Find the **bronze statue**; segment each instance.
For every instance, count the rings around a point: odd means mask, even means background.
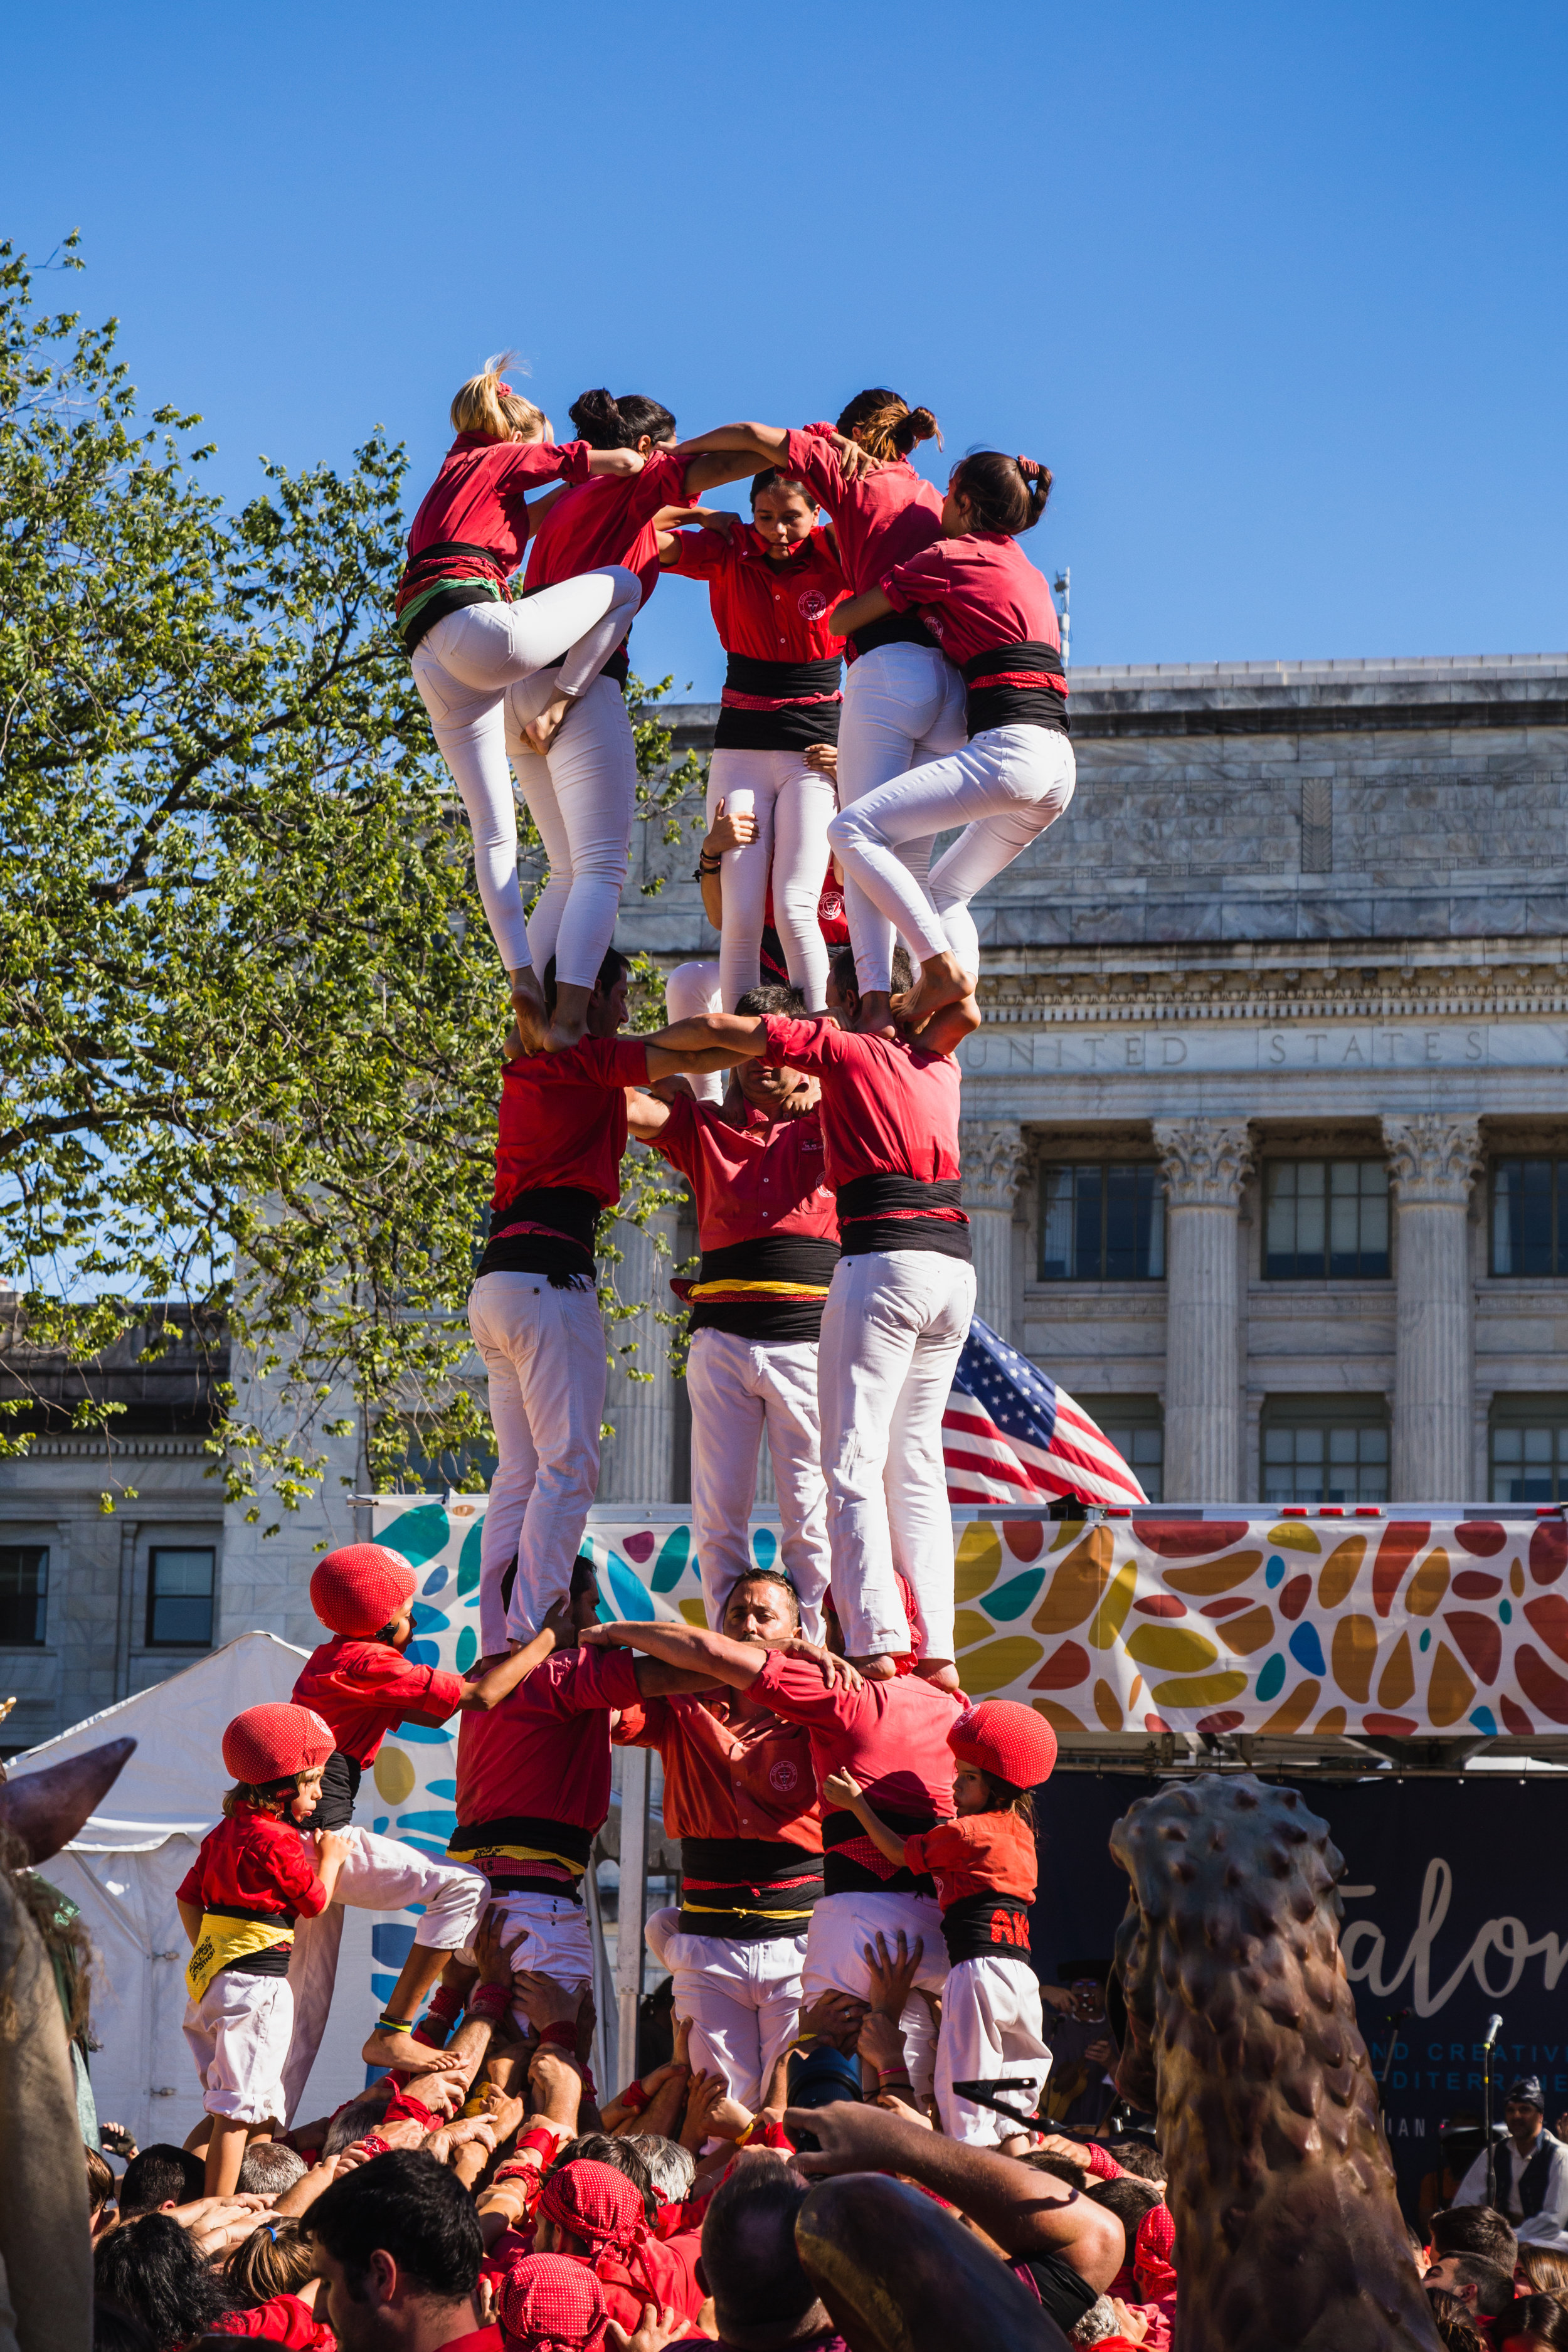
[[[1132,1884],[1115,1952],[1129,2019],[1117,2082],[1125,2095],[1157,2115],[1175,2231],[1181,2352],[1439,2352],[1440,2340],[1408,2246],[1378,2115],[1378,2092],[1338,1947],[1342,1859],[1297,1791],[1263,1783],[1252,1774],[1205,1775],[1137,1801],[1111,1832],[1111,1853]]]
[[[945,2209],[910,2186],[880,2173],[848,2173],[814,2185],[795,2225],[800,2261],[853,2352],[1070,2352],[1068,2338],[991,2248]]]

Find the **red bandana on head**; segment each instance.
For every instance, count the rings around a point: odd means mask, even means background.
[[[1134,2243],[1133,2267],[1139,2291],[1145,2301],[1152,2301],[1174,2290],[1177,2276],[1171,2261],[1174,2249],[1173,2216],[1163,2202],[1149,2209],[1139,2222]]]
[[[659,2300],[640,2253],[649,2236],[642,2195],[626,2177],[610,2166],[590,2159],[579,2159],[563,2167],[544,2183],[538,2209],[565,2232],[585,2242],[593,2270],[602,2277],[618,2256],[629,2270],[640,2271],[657,2306]]]
[[[600,2352],[608,2321],[602,2290],[595,2272],[578,2258],[554,2254],[533,2254],[521,2261],[502,2282],[496,2299],[506,2352]]]

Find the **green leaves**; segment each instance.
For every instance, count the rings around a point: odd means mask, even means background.
[[[295,1505],[322,1476],[327,1429],[354,1420],[371,1475],[393,1472],[412,1414],[429,1454],[479,1433],[482,1416],[454,1374],[468,1347],[463,1305],[491,1174],[505,984],[473,887],[469,835],[388,617],[404,551],[404,454],[374,433],[343,472],[263,466],[263,489],[236,515],[200,488],[196,418],[162,410],[143,427],[108,327],[36,312],[25,258],[0,246],[0,1276],[26,1291],[26,1332],[88,1362],[158,1298],[226,1314],[233,1346],[253,1377],[213,1459],[231,1490]],[[689,756],[675,769],[656,712],[638,717],[639,815],[678,832],[701,769]],[[0,1409],[0,1451],[16,1445],[26,1396]],[[629,1213],[642,1221],[654,1194],[641,1154]],[[524,866],[542,875],[538,840],[524,827]],[[111,1455],[111,1417],[93,1409]]]

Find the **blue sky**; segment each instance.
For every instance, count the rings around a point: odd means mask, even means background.
[[[79,225],[90,274],[69,288],[90,317],[121,316],[124,352],[147,398],[198,407],[220,446],[219,482],[237,497],[254,487],[256,457],[341,460],[376,421],[409,445],[417,495],[440,456],[450,393],[491,349],[516,344],[555,419],[585,383],[652,393],[691,431],[738,415],[804,423],[879,380],[938,411],[952,454],[984,440],[1046,457],[1058,480],[1047,519],[1026,546],[1046,571],[1071,563],[1076,662],[1535,651],[1568,644],[1564,100],[1568,12],[1560,5],[1099,6],[745,10],[685,5],[557,13],[359,5],[110,8],[89,0],[64,21],[27,11],[8,28],[3,232],[38,256]],[[711,694],[721,672],[701,590],[666,582],[636,630],[637,668]]]

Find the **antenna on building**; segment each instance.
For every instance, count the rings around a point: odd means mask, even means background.
[[[1055,593],[1060,600],[1060,647],[1064,670],[1070,666],[1070,566],[1058,573],[1053,583]]]

